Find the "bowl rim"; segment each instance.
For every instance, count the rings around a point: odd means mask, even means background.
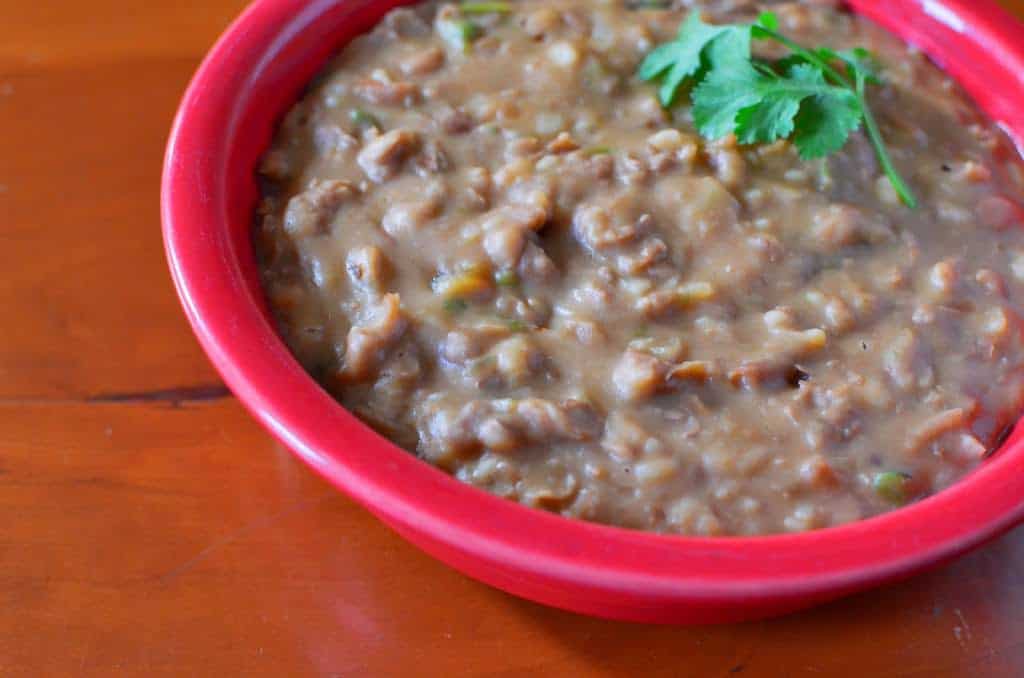
[[[1001,452],[955,485],[918,503],[866,520],[800,534],[707,538],[654,534],[570,519],[520,505],[462,483],[382,438],[334,401],[291,357],[266,315],[240,248],[229,236],[230,130],[237,124],[242,96],[265,71],[267,55],[300,14],[314,14],[344,4],[381,8],[404,3],[393,0],[255,0],[225,32],[200,66],[181,103],[168,143],[161,186],[161,213],[167,258],[181,303],[203,348],[239,400],[282,442],[323,477],[389,522],[408,527],[466,555],[514,570],[603,591],[677,599],[737,602],[757,598],[818,595],[825,591],[848,591],[903,575],[956,555],[1024,521],[1024,444],[1020,426]],[[1024,28],[991,0],[898,0],[887,4],[861,0],[854,8],[886,25],[886,11],[926,14],[947,27],[959,20],[971,29],[957,34],[1000,68],[1024,74]],[[1007,124],[1016,139],[1024,138],[1024,118]],[[945,64],[956,77],[967,76],[966,63],[956,73],[955,60]],[[1017,82],[1019,100],[1024,101],[1024,75]],[[972,90],[983,109],[992,105]],[[888,24],[905,37],[908,31]]]

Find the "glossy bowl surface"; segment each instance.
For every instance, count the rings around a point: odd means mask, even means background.
[[[227,31],[201,65],[181,104],[167,149],[162,186],[162,218],[167,255],[181,301],[198,338],[225,381],[252,413],[301,459],[423,549],[469,575],[514,594],[559,607],[605,617],[644,621],[706,623],[763,617],[801,608],[909,575],[973,548],[1024,520],[1024,426],[1019,428],[999,453],[959,484],[922,502],[873,519],[805,534],[751,538],[688,538],[656,535],[569,520],[506,501],[454,480],[379,436],[340,406],[303,371],[275,332],[259,284],[250,236],[257,190],[253,171],[279,119],[333,52],[370,26],[401,0],[256,0]],[[920,47],[964,85],[987,112],[1019,141],[1024,139],[1024,28],[991,0],[857,0],[850,5]]]

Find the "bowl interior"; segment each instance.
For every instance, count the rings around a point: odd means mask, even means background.
[[[200,69],[182,104],[168,149],[163,186],[163,219],[168,256],[180,297],[199,338],[224,379],[255,416],[302,459],[363,504],[449,562],[486,561],[489,572],[470,572],[508,589],[522,589],[522,573],[542,573],[548,582],[571,582],[611,601],[617,594],[680,595],[742,599],[831,591],[833,596],[953,556],[1024,519],[1024,431],[1019,425],[1000,453],[956,486],[902,510],[849,525],[798,535],[712,539],[662,536],[568,520],[497,498],[454,480],[385,440],[344,410],[302,370],[275,332],[261,289],[250,237],[257,192],[254,169],[279,120],[330,55],[350,39],[372,26],[385,12],[407,0],[261,0],[253,4],[220,41]],[[862,0],[851,5],[920,46],[964,84],[977,101],[1018,139],[1024,138],[1024,31],[989,0],[896,0],[884,3]],[[557,594],[533,596],[557,603]]]

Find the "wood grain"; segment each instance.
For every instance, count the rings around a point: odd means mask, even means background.
[[[0,2],[0,293],[0,619],[0,676],[360,675],[786,676],[1024,676],[1024,529],[1015,532],[943,569],[898,585],[778,620],[712,628],[652,627],[604,622],[544,608],[481,586],[421,554],[312,474],[265,434],[225,391],[186,327],[167,276],[159,234],[158,181],[163,146],[177,100],[205,49],[244,4],[241,0],[128,2],[124,0]],[[1024,14],[1024,0],[1008,4]]]

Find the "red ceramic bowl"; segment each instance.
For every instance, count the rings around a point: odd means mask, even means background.
[[[258,0],[231,26],[202,64],[181,104],[167,150],[162,189],[163,228],[169,262],[182,303],[200,341],[230,388],[267,428],[313,468],[427,552],[471,576],[512,593],[555,606],[610,618],[665,622],[719,622],[780,614],[910,575],[985,542],[1024,520],[1024,427],[984,466],[950,489],[912,506],[866,521],[803,534],[752,538],[687,538],[649,534],[574,521],[520,506],[456,481],[385,440],[343,409],[301,369],[273,329],[258,281],[250,235],[257,192],[253,170],[276,124],[331,53],[371,25],[401,0]],[[1024,29],[991,0],[858,0],[852,7],[918,45],[956,78],[1019,140],[1024,138]]]

